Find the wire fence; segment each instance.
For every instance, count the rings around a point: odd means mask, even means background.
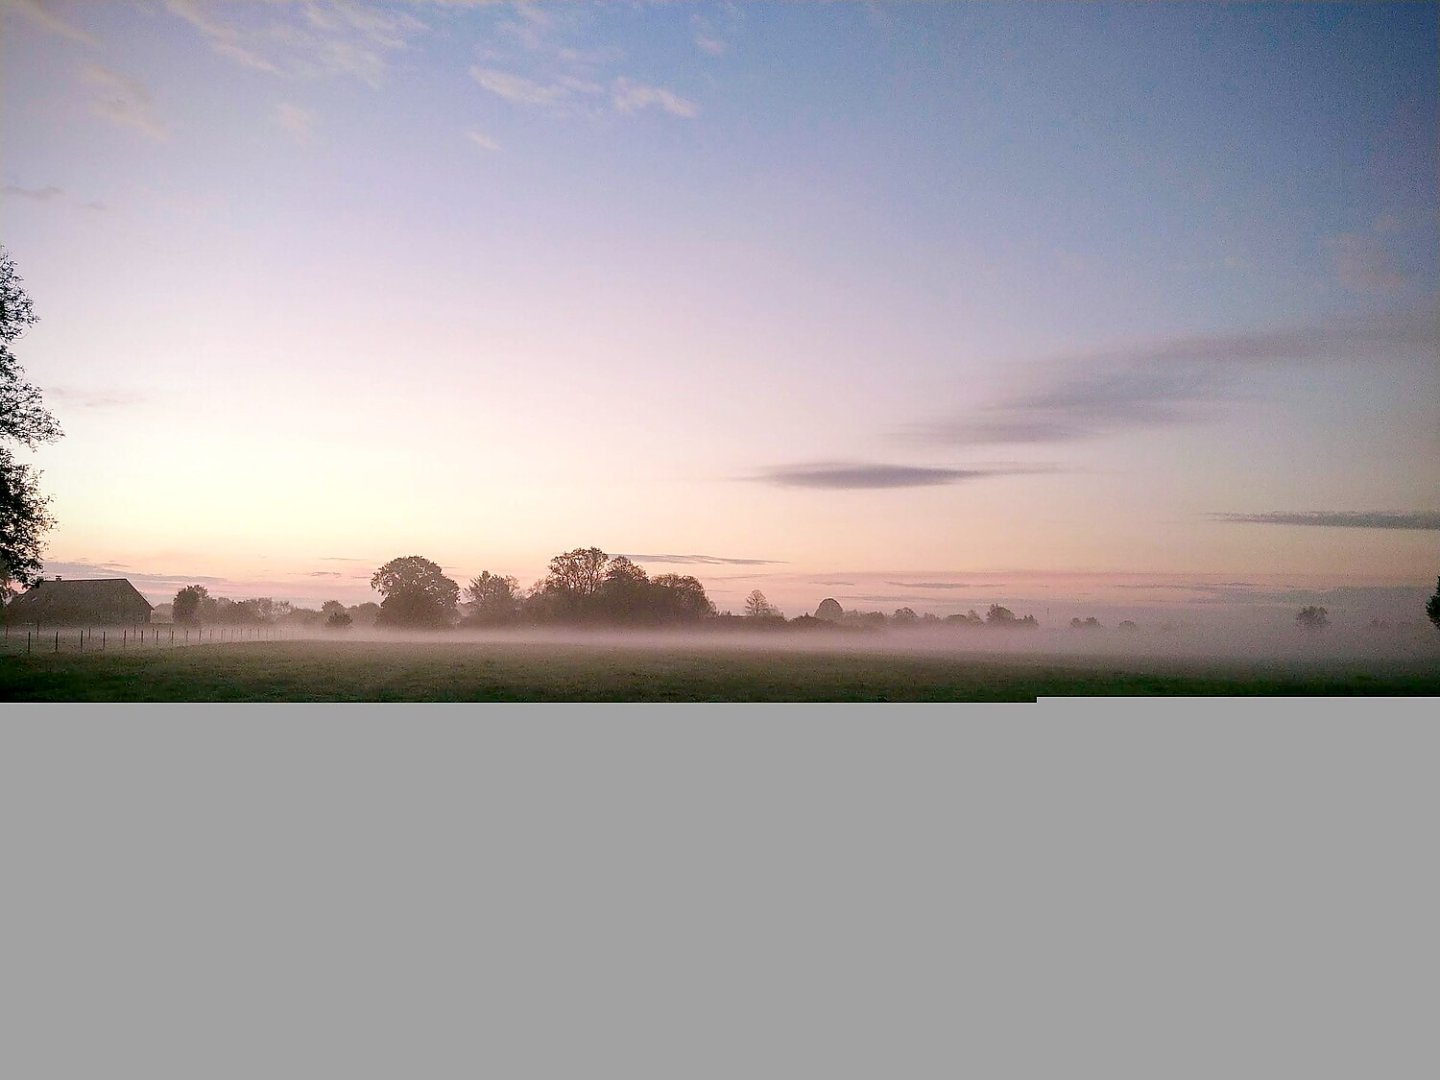
[[[294,628],[273,626],[239,626],[191,627],[157,624],[74,626],[49,626],[37,623],[20,624],[6,623],[0,629],[0,655],[28,655],[169,649],[216,644],[289,640],[300,636],[300,631]]]

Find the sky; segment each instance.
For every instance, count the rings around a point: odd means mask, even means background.
[[[46,570],[70,576],[128,576],[157,603],[191,580],[225,595],[361,602],[381,562],[422,553],[463,583],[484,569],[535,581],[553,553],[594,545],[658,572],[696,573],[723,610],[757,587],[790,616],[834,595],[846,608],[937,612],[1071,602],[1098,611],[1292,604],[1296,596],[1410,596],[1440,574],[1440,164],[1440,29],[1434,4],[982,4],[390,3],[0,0],[0,234],[42,319],[14,348],[67,435],[33,454],[57,519]]]

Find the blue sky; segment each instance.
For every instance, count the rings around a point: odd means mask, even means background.
[[[574,546],[766,560],[782,608],[814,608],[817,579],[916,572],[937,583],[983,574],[1276,575],[1323,586],[1424,582],[1439,559],[1440,398],[1436,361],[1438,16],[1434,5],[573,4],[73,3],[8,0],[3,6],[3,234],[43,319],[16,350],[67,428],[66,440],[37,454],[59,518],[51,559],[169,576],[215,575],[243,590],[306,598],[332,557],[370,565],[413,549],[469,575],[485,568],[535,578],[549,554]],[[704,577],[725,607],[754,585]],[[933,610],[953,610],[953,590],[935,590]],[[324,584],[363,593],[360,574]]]

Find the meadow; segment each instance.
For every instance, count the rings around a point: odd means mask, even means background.
[[[804,650],[767,649],[727,643],[681,641],[670,644],[599,638],[593,641],[481,640],[244,640],[184,648],[8,653],[0,655],[0,700],[102,702],[692,702],[1020,702],[1045,697],[1124,696],[1233,696],[1440,695],[1440,667],[1434,656],[1388,658],[1276,657],[1263,660],[1169,655],[1014,652],[903,651],[818,645]]]

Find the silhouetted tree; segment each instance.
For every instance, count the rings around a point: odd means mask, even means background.
[[[201,609],[203,601],[209,596],[208,591],[204,586],[196,584],[181,588],[176,594],[172,603],[172,617],[175,624],[196,625],[201,621]]]
[[[701,582],[691,575],[663,574],[652,580],[656,616],[665,621],[694,621],[715,615],[714,605],[708,598]]]
[[[457,617],[459,586],[445,575],[439,565],[421,556],[416,555],[394,559],[377,569],[371,580],[371,587],[383,596],[376,625],[409,628],[445,628],[453,625]]]
[[[40,390],[25,380],[24,372],[8,346],[38,320],[9,253],[0,246],[0,593],[9,594],[11,581],[33,586],[42,577],[43,536],[55,523],[48,511],[49,499],[40,493],[38,471],[17,461],[6,443],[15,442],[31,450],[60,438],[62,431],[52,415],[43,407]]]
[[[757,589],[751,591],[746,598],[744,608],[744,616],[751,618],[763,618],[772,617],[777,613],[769,602],[762,591]]]
[[[344,609],[330,611],[325,621],[326,628],[333,630],[339,630],[348,629],[354,620]]]
[[[371,627],[375,625],[381,607],[372,601],[368,601],[358,605],[352,606],[346,610],[352,617],[357,625],[364,627]]]
[[[844,612],[838,601],[832,598],[825,598],[816,609],[815,618],[830,622],[841,622],[844,618]]]
[[[1125,631],[1133,631],[1138,629],[1137,624],[1131,620],[1122,620],[1118,625],[1118,629]]]
[[[471,579],[465,590],[467,612],[466,621],[473,625],[500,625],[513,621],[518,614],[520,604],[517,579],[511,576],[500,576],[484,570],[480,575]]]
[[[1425,611],[1428,619],[1436,629],[1440,631],[1440,579],[1437,579],[1437,585],[1435,593],[1426,602]]]
[[[946,617],[944,621],[947,624],[960,625],[981,625],[985,622],[975,610],[971,609],[968,613],[962,615],[957,613]]]
[[[1101,628],[1102,624],[1094,617],[1088,617],[1083,620],[1077,617],[1071,620],[1070,625],[1072,629],[1088,629]]]
[[[1012,625],[1017,622],[1016,617],[1011,609],[998,605],[990,605],[985,618],[986,624],[994,626],[1003,626]]]
[[[1324,607],[1311,605],[1302,608],[1295,617],[1297,624],[1306,629],[1312,631],[1324,630],[1330,623],[1328,610]]]
[[[598,591],[605,576],[609,556],[598,548],[592,547],[587,549],[576,549],[553,557],[550,561],[547,575],[543,582],[546,589],[579,600],[592,596]]]
[[[900,625],[908,625],[918,622],[918,615],[914,610],[908,607],[903,607],[896,610],[891,617],[893,622]]]
[[[609,560],[602,580],[592,601],[592,613],[608,621],[621,622],[635,622],[652,621],[655,617],[652,601],[653,587],[645,570],[625,556],[615,556]]]

